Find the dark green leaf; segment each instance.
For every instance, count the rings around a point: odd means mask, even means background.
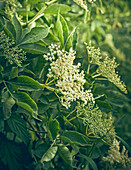
[[[35,148],[34,153],[37,157],[42,158],[42,157],[47,150],[49,149],[50,145],[47,143],[42,143],[44,144],[40,144]]]
[[[67,131],[63,134],[61,135],[63,136],[60,136],[61,139],[71,144],[81,145],[82,146],[86,146],[90,145],[89,141],[90,143],[90,139],[84,135],[78,132],[74,131]]]
[[[38,90],[43,88],[42,84],[41,84],[37,81],[32,78],[31,78],[27,76],[20,76],[16,78],[17,79],[11,80],[9,82],[9,83],[17,87],[18,89],[23,90],[31,91]]]
[[[72,166],[72,155],[69,150],[65,145],[61,144],[59,144],[58,147],[58,151],[60,155],[65,162],[71,166]]]
[[[7,123],[11,130],[13,132],[26,144],[29,142],[30,138],[29,132],[27,130],[26,122],[21,118],[19,117],[21,116],[13,115],[7,120]]]
[[[62,25],[63,32],[64,40],[64,45],[69,35],[69,29],[66,21],[62,15],[60,15],[60,21]]]
[[[11,97],[9,97],[3,104],[3,114],[4,120],[8,119],[11,115],[11,109],[15,103],[15,100]]]
[[[18,92],[14,94],[14,96],[18,105],[22,107],[29,112],[34,113],[37,115],[38,111],[38,108],[36,103],[35,102],[27,93],[23,92]]]
[[[52,117],[52,115],[49,120],[48,127],[51,134],[53,141],[55,139],[58,134],[59,130],[60,130],[59,123],[55,118],[53,121]]]
[[[14,79],[14,78],[18,77],[18,67],[12,67],[10,74],[10,79]]]
[[[2,162],[6,165],[8,165],[9,169],[12,170],[19,170],[26,169],[25,167],[27,166],[27,162],[29,162],[30,157],[27,151],[26,150],[24,145],[16,143],[12,141],[7,140],[2,133],[1,135],[0,133],[0,158]]]
[[[21,39],[22,32],[22,28],[20,23],[15,14],[12,20],[16,33],[16,42],[19,43]]]
[[[45,152],[40,161],[40,162],[44,163],[42,162],[47,162],[54,158],[56,154],[58,147],[56,146],[52,146],[54,147],[51,147]]]
[[[14,26],[10,21],[5,19],[5,25],[8,30],[12,33],[13,37],[13,39],[16,38],[16,32]]]
[[[48,53],[49,52],[48,48],[45,47],[41,45],[37,44],[28,43],[26,44],[22,44],[18,47],[22,48],[25,52],[33,54],[41,54]]]
[[[26,34],[21,43],[22,44],[33,43],[38,41],[42,39],[43,38],[44,38],[48,35],[49,29],[50,28],[39,27],[36,27],[32,28],[30,32],[27,34]]]
[[[79,154],[78,157],[81,157],[87,160],[87,162],[91,165],[93,170],[98,170],[96,163],[89,157],[85,156],[87,155]]]

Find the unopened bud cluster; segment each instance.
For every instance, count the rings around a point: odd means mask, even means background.
[[[69,108],[71,104],[71,102],[78,100],[81,100],[84,104],[85,106],[88,102],[89,101],[94,101],[93,96],[93,95],[91,92],[91,90],[84,90],[83,84],[84,85],[86,81],[84,78],[84,71],[80,71],[79,67],[82,65],[79,63],[76,65],[73,64],[75,58],[75,54],[76,52],[71,49],[68,52],[64,50],[60,50],[60,46],[55,45],[51,44],[50,48],[49,46],[50,51],[51,52],[46,54],[48,55],[44,55],[44,58],[47,60],[51,61],[50,66],[49,72],[47,75],[47,77],[53,80],[54,79],[56,80],[56,84],[55,84],[57,88],[57,92],[61,94],[60,99],[62,103],[62,105],[66,107],[67,108]]]
[[[16,10],[16,8],[21,7],[23,6],[18,2],[20,1],[16,0],[2,0],[6,3],[5,7],[5,11],[9,16],[13,17],[14,14]]]
[[[82,116],[84,125],[87,126],[87,132],[89,136],[90,134],[96,136],[100,136],[98,137],[103,136],[109,134],[115,134],[115,131],[113,125],[114,120],[111,114],[112,113],[107,114],[101,111],[98,106],[96,106],[91,102],[90,102],[85,106],[83,107],[79,102],[76,107],[76,108],[78,116],[80,115]],[[106,137],[106,141],[107,140],[110,138]]]
[[[120,76],[118,74],[115,69],[119,66],[118,65],[115,60],[115,58],[112,59],[107,56],[103,59],[102,58],[101,53],[99,48],[97,49],[95,49],[95,48],[91,46],[91,42],[90,41],[89,46],[85,47],[87,48],[89,60],[90,64],[94,64],[98,65],[98,69],[96,70],[98,74],[100,74],[102,76],[107,78],[107,80],[111,82],[115,85],[122,91],[125,93],[127,93],[126,87],[123,81],[120,80]],[[85,44],[87,45],[86,42]]]
[[[10,64],[13,64],[14,63],[18,65],[19,66],[21,66],[22,61],[25,61],[26,60],[26,56],[24,51],[16,46],[15,47],[15,42],[8,37],[4,32],[3,30],[0,34],[0,48],[3,54]]]

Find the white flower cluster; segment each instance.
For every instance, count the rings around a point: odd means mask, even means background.
[[[62,103],[62,105],[66,107],[67,108],[69,108],[71,104],[71,102],[78,100],[76,99],[80,100],[86,105],[88,101],[94,101],[93,96],[93,95],[90,90],[84,90],[83,84],[84,85],[86,81],[84,78],[84,71],[80,71],[79,67],[82,65],[79,63],[76,65],[73,64],[73,62],[75,58],[75,54],[76,52],[71,49],[68,52],[64,50],[60,50],[60,46],[55,45],[51,44],[51,46],[49,46],[50,51],[51,52],[46,55],[44,55],[44,58],[47,60],[51,61],[49,72],[47,75],[48,78],[56,80],[56,84],[55,84],[57,88],[57,92],[61,94],[60,99]]]
[[[103,157],[103,160],[109,162],[111,163],[109,164],[114,164],[115,162],[119,164],[122,164],[125,169],[128,164],[131,164],[131,158],[128,158],[128,152],[125,147],[124,145],[121,153],[120,150],[120,141],[118,141],[115,137],[112,145],[111,145],[108,151],[108,153],[107,157]]]

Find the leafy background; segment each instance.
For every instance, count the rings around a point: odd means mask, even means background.
[[[16,49],[14,54],[17,60],[17,54],[25,55],[15,47],[20,48],[26,52],[27,59],[22,63],[9,64],[6,59],[8,59],[7,50],[0,52],[0,85],[1,101],[0,108],[1,112],[0,117],[0,169],[39,169],[105,169],[105,164],[101,161],[101,157],[106,153],[109,147],[101,142],[96,138],[87,138],[85,131],[85,127],[82,122],[77,118],[70,122],[68,121],[67,116],[74,108],[75,104],[68,111],[61,106],[57,97],[54,93],[45,88],[42,84],[46,82],[46,76],[49,65],[43,58],[43,54],[48,53],[47,46],[51,43],[61,42],[61,46],[65,45],[66,51],[72,46],[77,52],[77,57],[75,62],[82,62],[83,69],[87,69],[86,50],[83,42],[89,43],[90,39],[93,45],[100,48],[104,57],[107,53],[111,57],[115,56],[120,64],[118,71],[127,86],[128,93],[126,96],[110,83],[98,82],[94,91],[95,95],[105,94],[104,99],[97,101],[100,108],[107,112],[112,111],[115,118],[115,124],[117,135],[121,137],[126,143],[130,144],[131,135],[130,131],[131,123],[131,78],[130,74],[131,70],[131,50],[130,46],[131,42],[131,16],[130,14],[131,4],[130,0],[126,1],[122,0],[105,0],[92,3],[87,2],[88,13],[73,1],[69,0],[65,1],[61,0],[48,6],[44,11],[44,15],[41,16],[43,8],[45,2],[51,3],[45,0],[29,0],[27,1],[19,0],[14,6],[6,1],[0,1],[0,31],[3,31],[16,43],[11,45],[11,49]],[[120,169],[124,168],[116,166],[109,168]],[[70,119],[77,115],[73,115],[69,116]],[[14,9],[19,17],[13,13]],[[7,58],[3,60],[3,53]],[[36,15],[37,20],[33,20]],[[20,64],[21,67],[16,66]]]

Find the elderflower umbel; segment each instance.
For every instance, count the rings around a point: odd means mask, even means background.
[[[82,115],[84,125],[88,127],[87,129],[87,133],[90,134],[92,134],[96,136],[103,136],[109,134],[115,134],[115,129],[114,131],[113,123],[114,121],[112,116],[111,113],[107,114],[101,111],[98,106],[96,106],[91,102],[90,102],[85,106],[83,107],[79,102],[76,107],[76,108],[78,116]],[[108,137],[105,138],[108,139]]]
[[[45,54],[44,57],[45,59],[51,61],[49,72],[47,75],[48,78],[56,80],[56,85],[58,94],[59,93],[63,95],[59,97],[62,103],[62,105],[69,109],[71,102],[78,100],[76,99],[83,101],[84,105],[86,105],[88,101],[94,101],[93,96],[93,95],[90,90],[84,90],[83,84],[84,85],[86,81],[84,78],[84,71],[80,71],[79,67],[82,65],[79,63],[76,65],[73,64],[73,62],[75,58],[75,54],[76,52],[71,49],[68,52],[64,50],[60,50],[60,46],[54,45],[52,43],[50,47],[49,45],[50,53]]]
[[[118,74],[115,69],[119,66],[118,65],[115,61],[115,58],[111,59],[107,56],[106,55],[105,59],[102,59],[101,53],[99,48],[97,49],[95,49],[95,48],[91,46],[91,42],[90,41],[89,46],[86,47],[88,52],[89,62],[90,64],[94,64],[98,65],[98,67],[96,71],[98,74],[99,75],[100,75],[107,78],[107,80],[111,82],[115,85],[122,91],[125,93],[127,93],[126,87],[123,81],[120,80],[120,76]],[[87,45],[86,42],[85,44]]]
[[[18,65],[19,66],[21,66],[22,61],[25,61],[26,59],[25,52],[21,49],[16,46],[14,46],[15,42],[8,37],[4,32],[3,30],[0,34],[0,49],[2,50],[3,54],[10,64],[13,64],[14,63]]]
[[[115,162],[119,164],[123,164],[122,165],[125,169],[127,165],[130,164],[131,164],[131,158],[128,158],[128,150],[127,152],[125,147],[124,145],[121,153],[120,150],[120,141],[118,141],[115,137],[112,145],[111,145],[108,151],[108,153],[107,157],[103,157],[103,160],[107,162],[110,162],[110,164],[114,164]]]

